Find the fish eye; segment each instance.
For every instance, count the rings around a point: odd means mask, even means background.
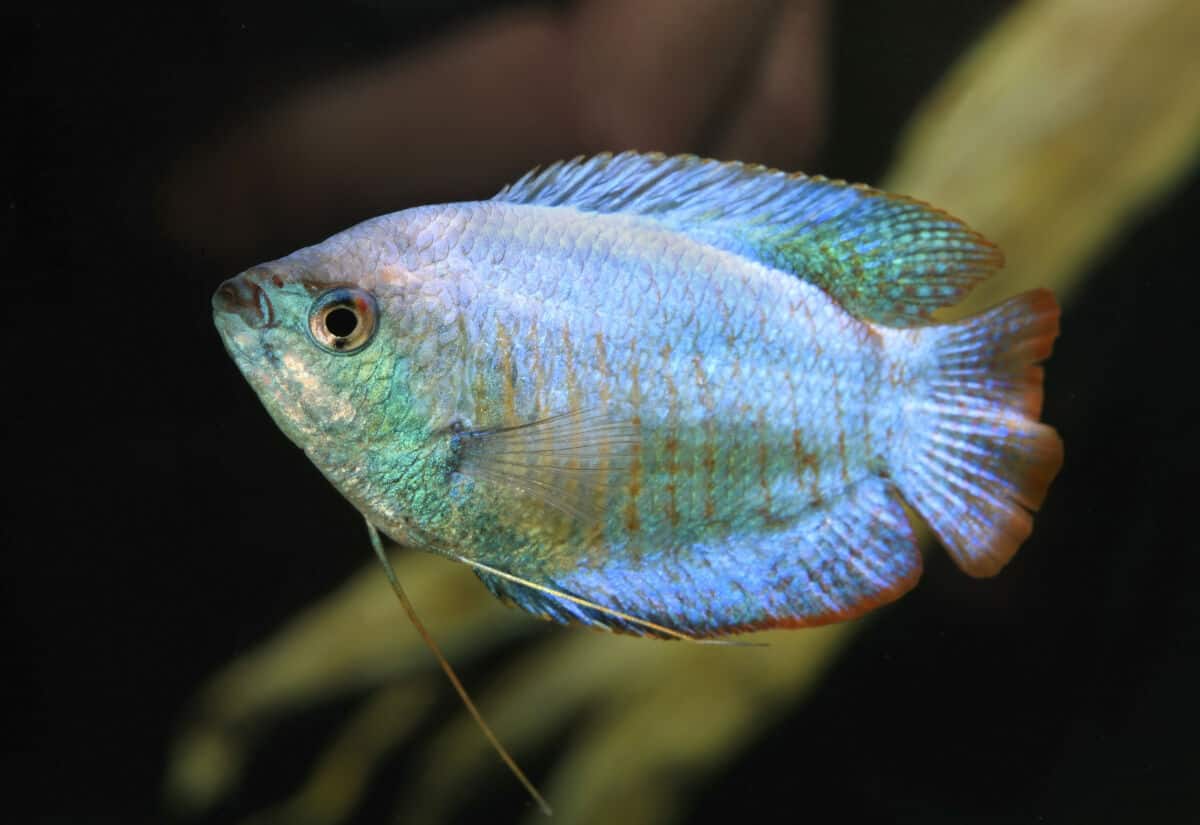
[[[315,297],[309,312],[309,332],[313,342],[326,351],[337,354],[351,354],[360,351],[369,344],[376,330],[378,314],[377,304],[372,293],[353,287],[335,287]]]

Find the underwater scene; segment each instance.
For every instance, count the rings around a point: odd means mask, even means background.
[[[1200,5],[1188,1],[994,0],[979,3],[678,0],[348,3],[193,3],[142,10],[23,10],[7,16],[13,181],[5,232],[10,326],[4,600],[9,647],[6,822],[310,825],[385,823],[615,823],[820,822],[1188,823],[1200,820],[1195,753],[1200,637],[1189,471],[1200,457],[1192,391],[1200,180]]]

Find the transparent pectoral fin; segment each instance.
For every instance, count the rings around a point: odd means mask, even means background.
[[[594,524],[601,520],[612,489],[623,482],[635,457],[641,437],[634,421],[601,411],[578,409],[553,415],[515,426],[469,430],[456,434],[460,460],[459,472],[486,483],[520,491],[528,502],[535,507],[551,510],[581,523]]]

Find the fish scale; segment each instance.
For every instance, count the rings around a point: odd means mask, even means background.
[[[1023,542],[1061,460],[1061,441],[1039,421],[1043,360],[1057,332],[1058,306],[1045,290],[1028,293],[958,324],[933,324],[929,313],[954,302],[1002,262],[996,249],[960,222],[921,202],[863,187],[735,163],[627,153],[560,163],[532,172],[488,201],[421,207],[378,218],[230,280],[214,296],[214,315],[227,347],[277,422],[369,521],[401,542],[471,564],[493,593],[538,615],[636,633],[699,636],[845,620],[894,599],[916,583],[922,564],[901,501],[925,518],[961,567],[973,575],[994,575]],[[332,306],[354,323],[342,339],[323,321]]]

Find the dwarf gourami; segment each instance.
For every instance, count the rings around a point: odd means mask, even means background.
[[[922,562],[904,504],[926,521],[960,567],[975,577],[998,573],[1025,539],[1063,456],[1058,434],[1041,422],[1042,369],[1058,331],[1059,309],[1050,292],[1036,289],[959,323],[935,323],[931,317],[1002,265],[1000,251],[960,221],[919,201],[858,185],[694,157],[623,153],[557,163],[531,172],[487,201],[419,207],[376,218],[224,282],[213,297],[215,321],[226,347],[276,422],[373,526],[400,543],[466,562],[497,597],[546,618],[653,636],[703,638],[765,628],[809,626],[851,618],[900,596],[918,581]]]

